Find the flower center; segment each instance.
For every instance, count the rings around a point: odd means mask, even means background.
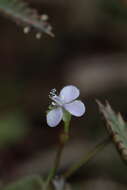
[[[50,99],[53,100],[52,105],[55,106],[62,106],[63,104],[63,103],[60,97],[56,95],[57,91],[56,89],[52,89],[49,96]]]

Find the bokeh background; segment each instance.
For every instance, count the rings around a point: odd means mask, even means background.
[[[0,174],[1,186],[26,176],[36,174],[46,175],[50,169],[52,165],[58,139],[58,136],[62,126],[51,128],[47,126],[45,117],[47,108],[50,103],[48,96],[51,89],[55,88],[59,91],[63,86],[71,84],[75,85],[81,90],[81,98],[84,102],[87,110],[85,115],[81,118],[73,118],[71,124],[71,137],[64,152],[61,164],[60,172],[65,170],[70,164],[74,163],[96,144],[108,136],[104,123],[97,106],[95,100],[98,99],[102,101],[108,100],[116,111],[120,111],[126,121],[127,115],[127,32],[127,1],[125,0],[61,0],[25,0],[30,3],[31,7],[36,8],[39,12],[48,14],[56,37],[52,38],[44,34],[40,40],[35,39],[35,32],[32,32],[27,35],[23,33],[23,28],[18,26],[6,18],[0,17],[0,116]],[[91,162],[86,167],[81,169],[69,180],[74,187],[80,187],[80,189],[100,189],[123,190],[127,188],[127,167],[120,159],[113,145],[111,144]]]

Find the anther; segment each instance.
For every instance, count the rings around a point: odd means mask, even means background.
[[[56,89],[55,88],[51,90],[51,92],[56,93]]]
[[[56,96],[54,92],[50,92],[50,96],[53,97],[55,97]]]
[[[50,91],[50,95],[55,96],[56,96],[56,89],[55,88]]]
[[[54,106],[57,104],[54,102],[50,103]]]

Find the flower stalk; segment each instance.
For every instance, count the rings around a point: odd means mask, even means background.
[[[46,182],[47,187],[55,176],[56,176],[58,168],[59,168],[60,163],[61,159],[65,144],[66,144],[69,138],[69,129],[71,117],[72,116],[68,113],[66,113],[66,116],[64,120],[63,118],[64,122],[64,130],[62,130],[62,134],[61,132],[59,139],[59,144],[56,154],[54,162],[54,165],[50,172]],[[68,114],[68,118],[67,116]]]

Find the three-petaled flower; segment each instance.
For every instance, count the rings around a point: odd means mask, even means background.
[[[63,118],[64,114],[65,111],[69,112],[71,115],[79,117],[83,115],[85,112],[85,106],[83,102],[79,100],[76,100],[80,94],[80,92],[78,88],[72,85],[68,85],[70,86],[66,86],[61,90],[59,95],[56,95],[56,90],[54,89],[50,92],[50,96],[49,97],[51,98],[52,102],[51,110],[47,112],[47,123],[50,127],[54,127],[58,125]]]

